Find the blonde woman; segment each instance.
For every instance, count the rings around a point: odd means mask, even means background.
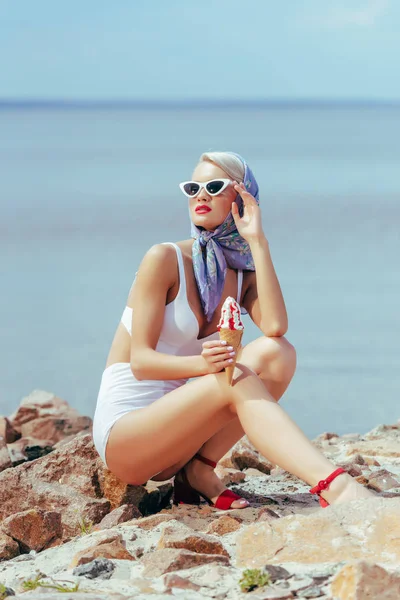
[[[245,508],[249,503],[224,487],[214,471],[215,463],[245,434],[266,458],[307,482],[323,505],[372,495],[341,469],[336,469],[312,444],[277,402],[288,386],[295,371],[296,357],[294,348],[284,336],[288,327],[286,308],[272,260],[268,241],[262,228],[258,185],[251,170],[243,158],[231,151],[202,154],[190,180],[179,184],[189,206],[191,238],[175,243],[161,243],[151,247],[142,260],[112,344],[101,383],[93,426],[94,443],[103,461],[118,478],[130,484],[141,484],[149,479],[165,480],[175,476],[175,501],[198,504],[201,496],[218,509]],[[220,342],[217,327],[223,302],[231,295],[260,329],[260,337],[239,350],[232,387],[228,385],[223,369],[232,363],[234,350]]]

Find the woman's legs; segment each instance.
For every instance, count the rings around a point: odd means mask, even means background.
[[[296,354],[295,349],[284,337],[270,338],[263,336],[246,345],[239,354],[240,362],[255,371],[274,400],[278,401],[286,390],[295,372],[296,366]],[[240,438],[245,434],[238,417],[234,417],[230,422],[203,444],[198,453],[213,461],[218,462]],[[202,489],[206,495],[215,501],[225,488],[221,481],[215,473],[213,468],[197,460],[189,461],[185,469],[189,480],[195,488]],[[183,465],[175,465],[172,469],[168,469],[155,477],[156,481],[170,478]],[[237,500],[232,503],[232,508],[241,508],[249,504],[242,500]]]
[[[239,354],[239,361],[254,371],[260,378],[273,399],[278,401],[286,390],[295,372],[296,366],[296,353],[294,348],[284,337],[276,338],[269,338],[264,336],[257,339],[245,346]],[[222,458],[235,443],[244,435],[244,431],[237,416],[211,438],[199,449],[199,453],[216,462]]]
[[[260,378],[273,399],[279,401],[293,377],[296,367],[296,353],[294,348],[285,337],[273,338],[262,336],[242,348],[238,356],[239,361],[254,371]],[[238,418],[235,416],[226,424],[196,451],[217,463],[228,450],[245,434]],[[183,465],[182,460],[178,463],[170,466],[151,479],[159,481],[166,480],[172,477]],[[206,478],[210,473],[210,468],[202,463],[197,465],[199,477],[202,469]]]
[[[333,472],[333,466],[311,443],[292,420],[273,399],[258,376],[246,366],[238,363],[232,387],[228,386],[224,372],[205,376],[177,389],[145,408],[129,413],[117,421],[111,431],[106,451],[108,467],[121,479],[132,484],[142,483],[169,466],[181,462],[187,462],[201,445],[232,419],[232,414],[237,415],[246,434],[258,450],[271,461],[313,485]],[[337,480],[348,478],[334,492],[338,495],[347,484],[359,485],[349,477],[342,474]],[[332,501],[336,494],[324,493],[328,501]]]

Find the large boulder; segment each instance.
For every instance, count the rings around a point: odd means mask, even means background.
[[[126,504],[133,505],[139,509],[139,513],[144,515],[157,512],[169,503],[172,488],[171,484],[140,486],[129,485],[117,479],[103,464],[95,448],[90,434],[81,433],[68,443],[61,446],[48,455],[6,470],[0,473],[0,521],[15,514],[35,508],[39,508],[45,511],[55,511],[60,514],[62,525],[62,536],[64,540],[82,533],[82,523],[97,524],[112,510]]]
[[[366,500],[358,500],[343,504],[334,505],[324,510],[320,510],[310,515],[291,515],[283,518],[252,524],[237,535],[237,556],[238,566],[260,567],[268,563],[274,564],[290,562],[309,563],[348,561],[354,559],[363,559],[395,564],[400,562],[400,498],[374,498]]]

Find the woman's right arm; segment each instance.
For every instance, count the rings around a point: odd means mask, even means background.
[[[129,302],[133,309],[132,320],[131,353],[131,369],[137,380],[166,380],[197,377],[210,373],[220,371],[228,365],[230,359],[226,348],[218,341],[204,343],[202,354],[194,356],[176,356],[157,352],[156,348],[163,324],[167,294],[174,282],[177,270],[176,253],[171,246],[159,244],[152,247],[145,255],[138,271],[135,283],[130,295]]]

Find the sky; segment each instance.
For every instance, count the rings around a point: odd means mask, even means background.
[[[362,99],[400,101],[400,82],[398,62],[400,54],[400,0],[94,0],[0,0],[0,99],[126,100],[243,100]]]

